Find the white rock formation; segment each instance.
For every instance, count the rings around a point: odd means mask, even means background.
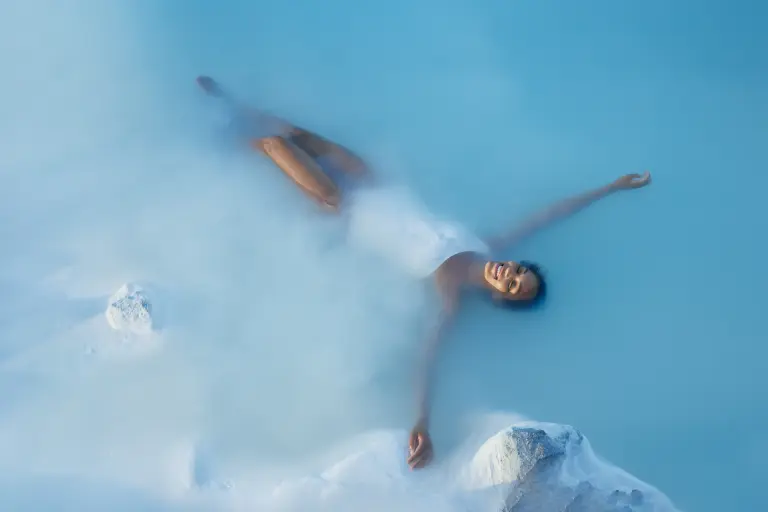
[[[105,313],[109,325],[115,330],[132,332],[136,334],[145,335],[151,333],[153,329],[152,306],[144,290],[138,285],[127,283],[119,288],[108,300],[108,306]]]

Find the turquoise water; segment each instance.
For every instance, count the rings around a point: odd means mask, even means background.
[[[757,510],[768,447],[762,434],[768,423],[762,290],[767,286],[764,195],[768,157],[768,44],[761,30],[768,8],[756,2],[482,2],[368,2],[331,1],[123,3],[108,8],[84,1],[66,10],[44,1],[9,6],[2,54],[9,67],[2,124],[4,269],[3,383],[19,391],[0,400],[6,443],[15,449],[3,464],[3,486],[29,474],[119,475],[120,485],[139,487],[141,469],[166,440],[192,436],[210,471],[290,460],[369,428],[408,428],[412,419],[411,364],[426,314],[410,283],[336,245],[334,223],[318,217],[271,167],[229,146],[218,115],[193,86],[194,76],[209,73],[249,100],[354,148],[384,176],[407,183],[435,212],[458,219],[482,233],[494,233],[556,199],[646,168],[655,176],[651,188],[615,195],[509,251],[510,258],[534,259],[547,269],[550,294],[546,310],[517,314],[471,303],[444,352],[433,414],[437,454],[450,452],[463,438],[463,418],[481,411],[514,411],[539,420],[575,425],[600,455],[665,492],[683,510]],[[127,359],[122,352],[95,362],[80,357],[81,340],[101,337],[76,333],[94,307],[71,297],[104,297],[129,278],[156,281],[194,305],[154,358]],[[118,470],[98,462],[102,449],[128,439],[147,454],[138,463],[124,450]],[[60,422],[49,430],[29,429],[47,414]]]
[[[766,420],[761,291],[768,282],[763,264],[767,250],[761,236],[768,127],[768,73],[763,56],[768,46],[759,28],[768,11],[756,2],[592,2],[448,2],[432,3],[288,2],[268,5],[196,3],[163,13],[174,22],[169,35],[177,49],[179,77],[204,71],[232,84],[254,101],[336,137],[374,159],[380,151],[397,162],[380,170],[406,179],[431,205],[490,233],[516,221],[525,212],[628,172],[650,169],[656,182],[649,189],[608,199],[510,252],[511,257],[534,258],[548,269],[551,296],[548,310],[530,315],[491,311],[479,305],[466,315],[447,352],[436,407],[438,437],[451,429],[451,417],[478,404],[580,426],[605,457],[664,490],[685,510],[747,510],[758,503],[757,491],[766,447],[760,431]]]

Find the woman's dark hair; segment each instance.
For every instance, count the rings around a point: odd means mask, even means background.
[[[526,268],[538,278],[539,286],[537,293],[534,297],[528,300],[493,300],[498,305],[506,308],[518,310],[531,310],[540,307],[546,299],[547,291],[547,283],[542,270],[538,264],[530,261],[520,261],[518,264]]]

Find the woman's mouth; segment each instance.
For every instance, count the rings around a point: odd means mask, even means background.
[[[502,269],[503,266],[501,264],[497,263],[494,268],[493,270],[493,274],[494,278],[498,280],[500,276]]]

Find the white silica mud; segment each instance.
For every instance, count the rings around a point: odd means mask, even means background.
[[[365,433],[348,442],[334,453],[338,460],[311,474],[290,478],[266,488],[246,476],[216,475],[204,486],[197,487],[194,492],[202,500],[214,498],[231,503],[257,505],[263,510],[316,511],[356,510],[383,511],[391,510],[457,512],[529,512],[545,510],[571,512],[674,512],[678,510],[662,492],[596,456],[585,436],[572,426],[532,421],[513,423],[494,435],[473,452],[461,450],[437,462],[427,470],[414,472],[404,463],[408,437],[405,431],[382,430]]]

